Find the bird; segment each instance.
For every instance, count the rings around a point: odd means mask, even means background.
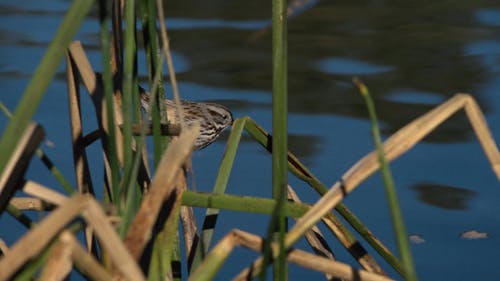
[[[180,104],[183,110],[184,120],[185,124],[189,127],[196,123],[200,123],[200,131],[195,141],[194,148],[196,150],[202,149],[213,143],[226,128],[232,125],[233,121],[233,116],[230,110],[225,106],[215,103],[181,100]],[[165,98],[162,101],[160,117],[161,115],[161,123],[180,124],[180,119],[176,104],[173,100]],[[150,113],[150,93],[141,87],[139,87],[141,106],[146,113]]]

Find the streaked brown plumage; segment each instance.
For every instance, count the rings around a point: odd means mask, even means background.
[[[201,149],[214,142],[224,129],[230,126],[233,122],[232,113],[225,107],[219,104],[213,103],[197,102],[181,100],[181,104],[184,116],[184,120],[187,126],[189,126],[198,121],[200,125],[200,133],[195,142],[195,149]],[[166,119],[172,124],[180,124],[179,115],[174,101],[169,99],[163,99],[162,122],[165,123]],[[140,97],[142,106],[145,111],[149,113],[150,107],[150,97],[148,92],[141,88],[140,91]],[[164,111],[166,111],[166,117],[165,119]]]

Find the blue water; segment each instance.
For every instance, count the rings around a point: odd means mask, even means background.
[[[289,147],[327,187],[332,184],[359,159],[374,148],[364,102],[350,82],[353,75],[360,76],[367,84],[374,96],[384,138],[458,92],[469,92],[475,97],[484,112],[495,139],[500,141],[500,5],[482,1],[455,1],[452,5],[446,2],[390,3],[351,1],[318,1],[289,20]],[[479,280],[500,280],[500,269],[495,262],[500,242],[500,186],[463,113],[459,114],[391,165],[408,232],[422,237],[425,243],[411,245],[420,280]],[[202,1],[167,1],[167,21],[181,95],[184,99],[216,101],[230,107],[235,117],[249,116],[271,132],[271,34],[268,28],[271,7],[268,1],[236,1],[215,4]],[[62,18],[70,1],[40,1],[5,2],[0,3],[0,101],[13,111]],[[72,163],[64,67],[62,63],[59,72],[50,86],[33,119],[46,129],[47,138],[42,147],[70,181],[74,182]],[[227,190],[230,194],[271,197],[271,158],[257,143],[245,136],[239,148]],[[346,204],[391,250],[396,251],[383,185],[379,176],[375,174],[344,200]],[[227,133],[221,140],[193,155],[196,191],[211,191],[218,169],[216,164],[223,154]],[[264,236],[268,216],[222,211],[214,239],[218,240],[234,227]],[[94,68],[101,71],[96,17],[88,17],[75,38],[82,41]],[[219,273],[216,280],[228,280],[257,256],[247,250],[237,249]],[[25,230],[6,214],[0,217],[0,238],[11,246]],[[38,160],[33,159],[26,178],[60,189],[57,183]],[[93,165],[95,186],[101,186],[102,173],[100,144],[95,144],[87,150]],[[290,176],[290,183],[305,202],[314,203],[320,197],[307,186]],[[96,128],[95,115],[88,97],[83,95],[84,128],[86,133]],[[319,279],[323,275],[292,265],[290,280]],[[339,260],[359,267],[331,235],[326,235]],[[488,239],[474,240],[461,239],[459,234],[470,230],[488,233]],[[383,267],[394,277],[399,277],[367,246]],[[146,76],[144,57],[139,56],[139,74]],[[4,129],[7,118],[0,114],[0,130]],[[310,250],[303,240],[296,247]],[[44,216],[33,212],[32,217],[38,219]],[[199,219],[205,210],[196,210]]]

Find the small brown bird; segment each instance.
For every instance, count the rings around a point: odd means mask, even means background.
[[[181,100],[181,106],[183,110],[185,124],[189,127],[197,121],[200,125],[200,132],[195,142],[195,149],[201,149],[214,142],[224,129],[232,125],[233,121],[232,113],[225,107],[219,104],[213,103],[197,102]],[[176,105],[174,101],[169,99],[164,99],[163,101],[161,117],[162,116],[161,122],[166,123],[167,119],[170,124],[180,124],[180,120]],[[144,110],[149,113],[150,109],[150,96],[148,92],[141,88],[140,89],[140,96],[141,104]],[[164,111],[166,111],[166,117],[165,119]]]

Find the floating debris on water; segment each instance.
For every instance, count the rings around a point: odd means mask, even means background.
[[[469,231],[468,231],[461,233],[460,238],[467,239],[484,239],[488,238],[488,233],[484,232],[479,232],[475,230],[471,230]]]
[[[423,240],[423,236],[416,234],[411,234],[413,235],[409,235],[409,241],[414,244],[421,244],[426,242],[424,238]]]

